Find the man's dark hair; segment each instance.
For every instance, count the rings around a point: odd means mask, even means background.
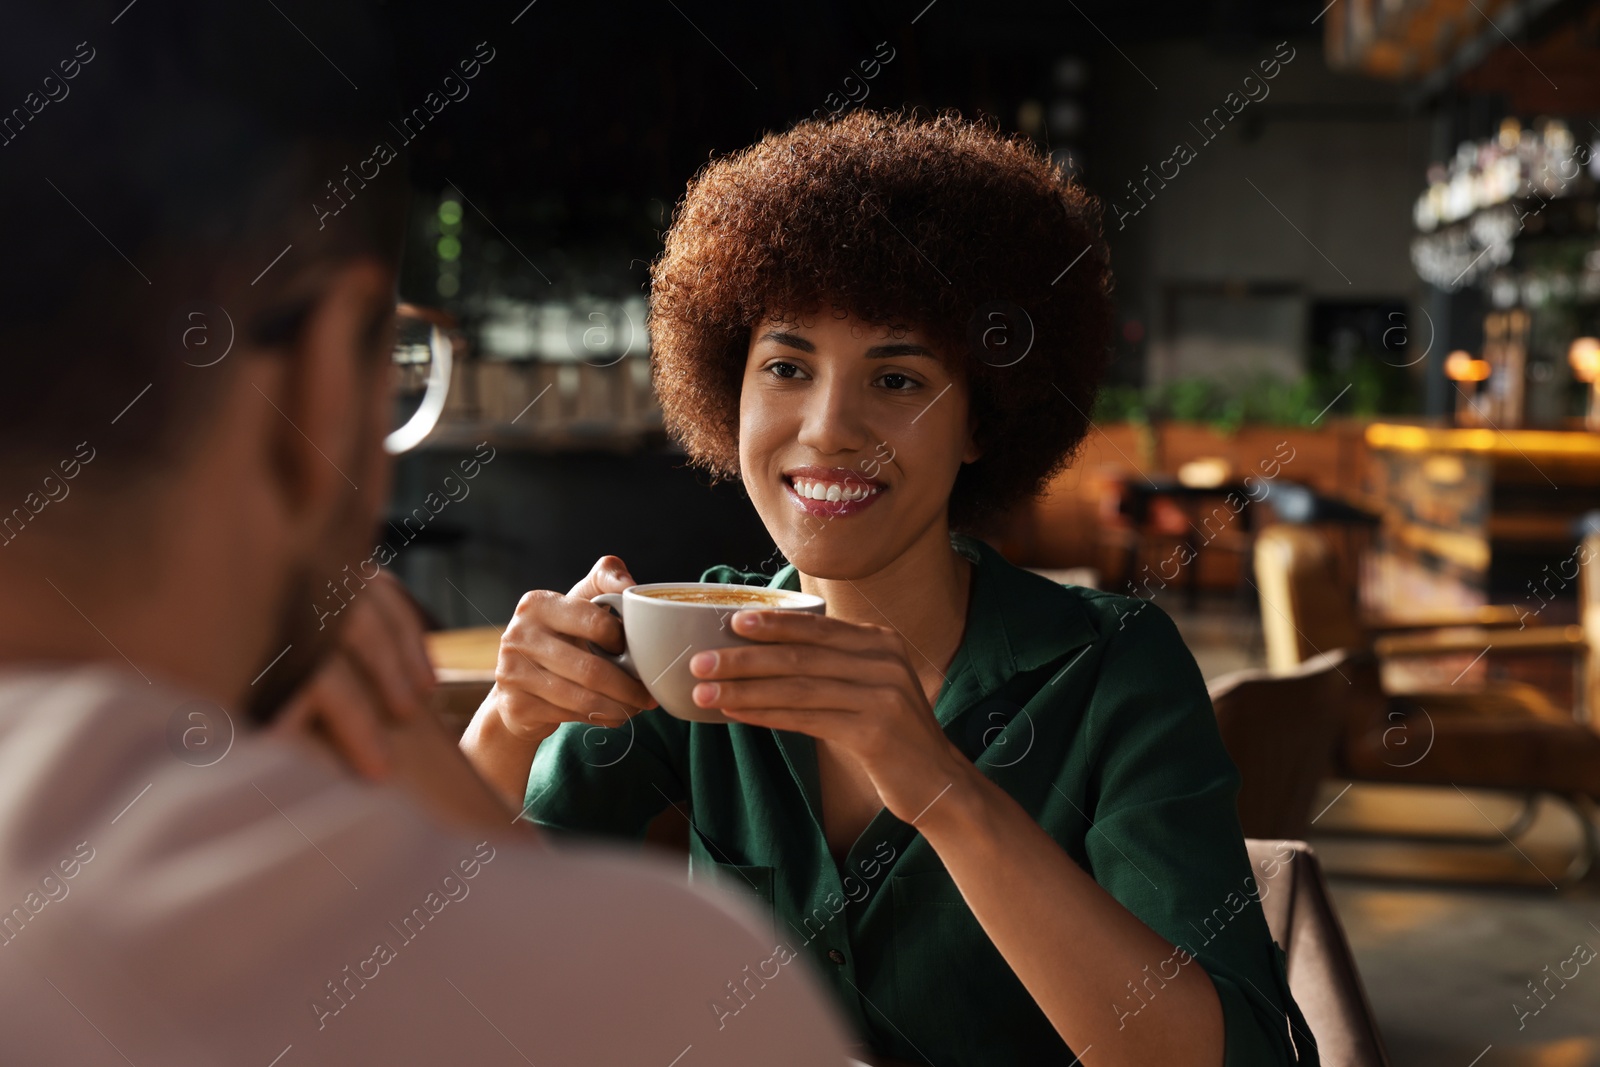
[[[382,139],[400,145],[385,121],[396,112],[390,29],[369,3],[283,0],[239,5],[205,0],[114,0],[37,6],[13,13],[0,40],[0,195],[8,237],[0,265],[4,383],[0,383],[0,448],[14,477],[32,479],[33,468],[70,457],[75,443],[89,439],[104,473],[150,471],[188,444],[229,364],[212,364],[228,344],[290,342],[316,293],[320,268],[358,254],[398,261],[408,183],[403,156],[357,187],[340,184]],[[347,205],[330,218],[314,204]]]

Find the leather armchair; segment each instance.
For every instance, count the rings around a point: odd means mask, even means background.
[[[1304,841],[1247,839],[1246,843],[1270,933],[1284,950],[1289,986],[1311,1029],[1323,1067],[1388,1067],[1389,1059],[1355,963],[1314,852]]]
[[[1339,648],[1371,651],[1383,662],[1453,653],[1494,655],[1551,651],[1573,656],[1579,668],[1593,674],[1588,635],[1582,626],[1523,626],[1527,614],[1512,606],[1492,605],[1468,611],[1396,617],[1361,616],[1346,585],[1338,580],[1330,548],[1321,534],[1307,527],[1279,524],[1262,529],[1255,545],[1255,567],[1269,667],[1287,671],[1312,656]],[[1515,682],[1493,682],[1482,686],[1405,690],[1435,713],[1571,723],[1574,710],[1559,705],[1534,686]],[[1592,602],[1597,584],[1584,568],[1582,590]],[[1584,688],[1593,688],[1592,680],[1575,687],[1581,699]],[[1591,535],[1596,553],[1600,555],[1600,535]],[[1600,639],[1600,621],[1595,621],[1596,636]]]
[[[1355,653],[1340,649],[1315,656],[1281,673],[1258,669],[1236,671],[1212,680],[1208,686],[1224,744],[1241,773],[1242,783],[1237,802],[1241,824],[1247,838],[1301,838],[1307,833],[1319,784],[1335,771],[1335,756],[1346,731],[1349,672],[1343,668]]]

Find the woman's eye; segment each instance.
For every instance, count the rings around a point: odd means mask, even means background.
[[[773,363],[768,366],[768,371],[782,378],[791,378],[796,376],[799,372],[799,368],[793,363],[779,361]]]
[[[889,373],[880,377],[880,381],[885,383],[891,391],[906,391],[916,387],[921,384],[903,374],[897,373]]]

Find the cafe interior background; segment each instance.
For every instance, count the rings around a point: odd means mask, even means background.
[[[666,437],[650,383],[646,277],[674,202],[702,163],[803,117],[855,107],[954,107],[1035,139],[1102,199],[1116,280],[1117,356],[1084,450],[1041,500],[1004,517],[986,536],[1013,561],[1061,580],[1154,598],[1177,621],[1211,686],[1221,728],[1245,780],[1239,804],[1247,837],[1311,842],[1358,975],[1344,995],[1377,1035],[1345,1063],[1600,1065],[1600,862],[1600,661],[1600,302],[1600,5],[1549,0],[1210,0],[1204,3],[890,1],[746,6],[700,0],[597,6],[515,0],[436,17],[416,3],[398,3],[407,87],[395,135],[410,144],[416,193],[402,278],[400,453],[386,538],[398,572],[440,628],[434,655],[469,706],[487,667],[469,637],[495,633],[528,588],[569,589],[602,553],[621,555],[641,582],[693,577],[715,562],[771,572],[782,563],[738,485],[710,486]],[[464,95],[435,93],[463,59],[481,64]],[[1003,343],[1028,344],[1020,320]]]

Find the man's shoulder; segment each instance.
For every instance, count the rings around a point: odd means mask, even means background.
[[[0,1035],[1,1060],[40,1052],[84,1012],[136,1062],[204,1062],[254,1056],[266,1062],[291,1043],[312,1062],[448,1061],[495,1055],[496,1028],[537,1061],[669,1062],[693,1042],[726,1063],[759,1059],[768,1046],[795,1048],[794,1063],[828,1063],[843,1034],[808,976],[776,982],[766,1010],[719,1023],[712,1005],[731,982],[774,956],[742,902],[685,884],[681,865],[597,847],[550,849],[512,835],[475,840],[434,823],[398,789],[359,782],[293,744],[251,733],[225,734],[229,716],[178,693],[94,670],[46,677],[0,674],[0,766],[23,768],[0,797],[0,919],[0,996],[37,1014],[38,1023]],[[608,1026],[617,1011],[650,1025]],[[213,748],[201,743],[185,729],[211,729]]]

